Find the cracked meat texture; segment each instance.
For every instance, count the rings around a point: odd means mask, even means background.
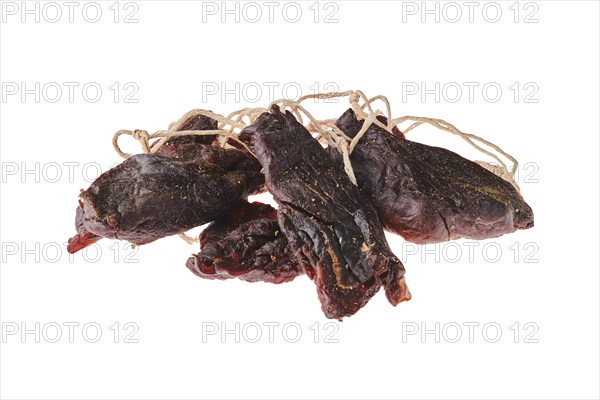
[[[375,125],[371,125],[359,142],[350,157],[360,190],[373,203],[385,228],[401,235],[407,240],[417,243],[432,243],[461,238],[484,239],[496,237],[518,230],[533,227],[533,211],[511,184],[477,164],[451,151],[406,140],[398,135],[393,135]],[[335,124],[350,137],[354,137],[362,127],[362,121],[357,120],[353,111],[349,108]],[[341,163],[341,156],[333,148],[329,152]]]
[[[327,152],[289,112],[282,114],[277,106],[273,106],[269,113],[262,114],[255,123],[243,131],[244,137],[252,142],[253,148],[265,171],[265,184],[279,205],[278,213],[279,223],[289,242],[291,249],[305,267],[307,275],[313,277],[325,316],[332,318],[340,318],[356,313],[384,285],[390,301],[394,305],[411,297],[404,281],[404,267],[389,248],[375,210],[369,202],[361,198],[359,191],[349,180],[342,167],[328,156]]]
[[[202,278],[223,280],[233,278],[237,278],[251,282],[268,282],[277,284],[290,281],[303,274],[303,270],[289,248],[287,239],[281,231],[277,218],[277,211],[269,205],[256,202],[250,203],[245,201],[225,215],[216,220],[203,230],[200,236],[201,252],[189,258],[186,265],[194,274]]]
[[[170,150],[176,151],[168,156],[153,154],[140,154],[132,156],[119,165],[102,174],[88,189],[80,194],[80,204],[76,215],[77,235],[69,241],[68,251],[74,252],[84,247],[90,233],[101,237],[126,240],[136,244],[145,244],[166,236],[177,234],[211,221],[229,211],[249,195],[263,191],[264,178],[260,171],[261,165],[248,154],[236,149],[228,149],[191,143],[169,145]]]

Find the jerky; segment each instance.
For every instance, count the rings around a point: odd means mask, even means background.
[[[261,167],[260,163],[244,149],[224,149],[220,147],[191,143],[182,143],[178,144],[172,144],[168,146],[162,146],[155,154],[175,159],[186,162],[197,162],[217,165],[226,170],[238,170],[259,171]]]
[[[235,169],[242,170],[260,170],[260,165],[256,159],[248,153],[246,149],[233,140],[232,142],[238,145],[238,151],[224,151],[216,146],[207,146],[215,141],[216,135],[185,135],[183,136],[175,136],[168,139],[154,154],[161,155],[185,161],[198,160],[204,162],[216,164],[227,170]],[[189,118],[177,131],[190,130],[216,130],[218,127],[218,122],[212,118],[201,115],[196,115]]]
[[[85,191],[80,194],[80,206],[77,211],[78,234],[69,241],[68,251],[74,252],[84,247],[86,242],[94,235],[107,238],[127,240],[135,244],[145,244],[166,236],[177,234],[211,221],[229,211],[249,195],[261,192],[265,180],[260,171],[260,164],[246,153],[236,149],[227,149],[197,144],[179,144],[172,146],[181,150],[178,158],[152,154],[141,154],[132,156],[119,165],[104,173]]]
[[[196,130],[200,131],[211,130],[218,130],[218,123],[215,119],[202,115],[194,115],[184,122],[177,131]],[[168,147],[172,145],[193,143],[198,144],[212,144],[216,137],[216,135],[183,135],[181,136],[175,136],[168,139],[161,148]]]
[[[203,230],[200,236],[200,244],[201,252],[189,258],[186,265],[194,274],[202,278],[223,280],[233,278],[237,278],[250,282],[268,282],[277,284],[290,281],[303,274],[302,269],[290,250],[285,236],[281,232],[277,218],[277,211],[269,205],[256,202],[250,203],[245,201],[235,209],[213,222]]]
[[[533,211],[511,184],[479,165],[451,151],[410,141],[397,133],[393,135],[373,124],[368,129],[352,152],[350,159],[361,193],[373,203],[384,227],[403,236],[406,240],[417,243],[432,243],[461,238],[484,239],[496,237],[518,230],[533,227]],[[349,109],[335,123],[347,136],[354,137],[362,127],[362,121],[358,121],[353,111]],[[341,164],[341,157],[334,149],[329,149]],[[386,124],[386,118],[379,118]]]
[[[77,235],[73,237],[68,240],[68,250],[70,253],[74,253],[96,242],[102,238],[102,236],[99,236],[85,229],[85,214],[82,201],[80,201],[76,211],[75,228],[76,226]]]
[[[389,248],[375,210],[369,202],[362,199],[358,190],[349,180],[343,169],[293,116],[290,112],[281,113],[277,106],[272,106],[269,113],[263,113],[254,124],[245,129],[244,135],[253,142],[253,148],[264,169],[266,186],[279,205],[278,214],[279,225],[289,241],[290,247],[303,266],[306,273],[314,279],[323,311],[328,318],[340,318],[352,315],[365,305],[383,284],[389,289],[392,305],[409,299],[410,295],[404,281],[404,267]]]

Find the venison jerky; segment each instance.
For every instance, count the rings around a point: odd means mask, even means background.
[[[155,154],[171,158],[185,162],[197,162],[216,165],[226,170],[235,170],[260,171],[261,167],[260,163],[244,149],[225,149],[217,146],[205,145],[194,143],[182,143],[180,144],[174,144],[167,146],[163,145]]]
[[[74,253],[96,242],[103,238],[91,232],[86,230],[85,225],[85,213],[83,207],[83,203],[79,200],[79,204],[76,210],[76,214],[75,225],[77,233],[76,235],[68,240],[68,244],[67,248],[70,253]]]
[[[223,280],[233,278],[237,278],[250,282],[268,282],[277,284],[290,281],[303,274],[302,269],[290,250],[285,236],[280,230],[277,218],[277,211],[269,205],[256,202],[252,203],[245,201],[236,208],[213,222],[203,230],[200,236],[200,244],[201,252],[189,258],[186,265],[194,274],[202,278]]]
[[[195,115],[190,117],[187,121],[185,121],[177,131],[196,130],[200,131],[211,130],[218,130],[218,123],[215,119],[202,115]],[[204,144],[211,145],[217,135],[184,135],[182,136],[177,136],[169,138],[163,145],[160,150],[166,146],[167,147],[172,145],[193,143],[198,144]]]
[[[176,147],[182,150],[180,159],[153,154],[140,154],[132,156],[119,165],[104,173],[93,182],[91,186],[80,194],[80,206],[77,211],[78,234],[69,241],[68,251],[74,252],[84,247],[92,235],[108,238],[127,240],[135,244],[145,244],[166,236],[177,234],[211,221],[227,212],[247,196],[262,191],[264,179],[258,162],[249,160],[249,155],[236,149],[225,149],[211,146],[207,149],[199,149],[205,145],[194,144],[195,150],[191,151],[188,144],[181,144]]]
[[[330,158],[325,150],[289,112],[282,114],[277,106],[272,106],[269,113],[263,113],[254,124],[245,129],[244,136],[252,141],[254,150],[265,172],[265,184],[279,205],[278,214],[279,225],[289,241],[290,247],[305,269],[306,274],[314,278],[323,311],[328,318],[340,318],[352,315],[365,305],[383,284],[387,287],[394,305],[401,301],[410,299],[410,294],[404,282],[404,267],[389,248],[375,210],[369,202],[361,198],[358,189],[350,182],[341,165]]]
[[[358,143],[350,157],[352,165],[361,193],[373,203],[384,227],[403,236],[406,240],[417,243],[432,243],[461,238],[484,239],[496,237],[521,229],[533,227],[533,211],[511,184],[479,165],[449,150],[413,142],[398,134],[394,135],[375,125],[371,125]],[[335,123],[347,136],[354,137],[362,127],[363,121],[358,121],[353,111],[349,109]],[[341,163],[343,158],[333,149],[329,151]],[[379,118],[386,124],[386,118]]]
[[[261,167],[257,160],[247,152],[243,146],[239,146],[238,151],[223,151],[223,149],[217,146],[209,146],[215,139],[216,135],[186,135],[184,136],[177,136],[169,138],[154,154],[173,158],[184,161],[192,161],[197,160],[201,162],[216,164],[227,170],[246,170],[259,171]],[[209,117],[202,115],[191,116],[177,131],[190,130],[215,130],[219,127],[217,121]]]

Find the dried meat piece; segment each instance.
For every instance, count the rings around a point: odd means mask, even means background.
[[[266,186],[279,205],[278,214],[279,223],[289,242],[292,249],[303,265],[308,275],[314,278],[324,314],[329,318],[340,318],[352,315],[365,305],[382,285],[389,287],[393,305],[410,298],[410,294],[404,282],[404,267],[389,248],[375,210],[370,203],[362,198],[357,188],[350,182],[341,165],[330,158],[325,150],[289,112],[282,114],[277,106],[272,106],[269,113],[262,114],[255,123],[243,131],[246,138],[251,141],[255,152],[264,169]]]
[[[214,119],[200,114],[198,115],[193,115],[178,128],[177,131],[196,130],[200,131],[213,130],[218,130],[218,122]],[[205,144],[210,145],[215,139],[217,135],[183,135],[169,138],[163,145],[162,147],[167,147],[173,145],[194,143],[195,144]]]
[[[91,232],[86,230],[85,225],[85,213],[83,207],[83,203],[80,201],[78,206],[76,210],[76,214],[75,225],[77,233],[76,235],[68,240],[68,244],[67,248],[70,253],[74,253],[96,242],[103,237],[96,235]]]
[[[373,203],[385,228],[401,235],[407,240],[417,243],[432,243],[461,238],[486,239],[533,227],[533,211],[511,184],[477,164],[451,151],[410,141],[397,134],[393,135],[373,124],[359,141],[350,158],[359,187],[363,195]],[[362,127],[363,121],[358,120],[350,108],[335,123],[347,136],[354,137]],[[341,156],[331,148],[330,153],[341,163]],[[380,118],[382,122],[387,123],[386,118]]]
[[[203,230],[200,236],[200,244],[201,252],[189,258],[186,265],[194,274],[202,278],[223,280],[233,278],[237,278],[250,282],[268,282],[277,284],[290,281],[303,274],[302,269],[289,248],[287,240],[280,229],[277,218],[277,211],[269,205],[256,202],[250,203],[245,201],[236,208],[213,222]]]
[[[260,163],[244,149],[226,149],[216,146],[205,145],[194,143],[182,143],[166,146],[162,146],[155,154],[186,162],[197,162],[207,164],[214,164],[226,170],[235,170],[260,171],[261,167]]]
[[[224,151],[219,147],[210,145],[216,137],[215,135],[186,135],[184,136],[177,136],[169,138],[154,154],[173,158],[184,161],[195,161],[215,164],[227,170],[260,170],[260,165],[256,159],[242,146],[232,151]],[[191,116],[177,131],[190,130],[216,130],[218,126],[217,120],[201,115]]]
[[[69,244],[68,251],[73,252],[85,247],[85,231],[106,238],[127,240],[135,244],[145,244],[166,236],[177,234],[211,221],[229,211],[249,195],[263,191],[264,178],[260,171],[260,163],[248,159],[252,156],[239,150],[207,146],[206,151],[197,149],[193,156],[187,154],[179,159],[155,154],[136,154],[97,178],[88,189],[80,194],[81,204],[77,212],[78,220],[83,215],[83,224],[77,235]],[[172,147],[186,149],[189,144],[181,144]],[[198,148],[205,145],[192,144]]]

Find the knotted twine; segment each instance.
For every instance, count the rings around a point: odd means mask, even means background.
[[[372,124],[376,125],[391,134],[394,127],[405,122],[413,122],[406,128],[400,130],[405,134],[424,124],[428,124],[438,129],[458,136],[480,152],[494,159],[498,165],[476,160],[475,162],[513,185],[519,194],[521,190],[515,180],[515,174],[519,165],[517,160],[498,146],[474,134],[462,132],[453,125],[441,119],[412,116],[392,117],[391,107],[388,98],[380,94],[369,99],[361,90],[343,92],[319,93],[302,96],[296,100],[284,99],[275,100],[269,105],[277,105],[284,111],[288,108],[299,122],[321,142],[333,147],[342,155],[345,172],[353,184],[357,184],[350,157],[357,144]],[[191,135],[216,135],[220,146],[229,147],[228,138],[238,142],[251,154],[256,157],[246,144],[238,139],[238,135],[241,130],[254,123],[262,113],[268,112],[268,108],[244,108],[233,112],[226,116],[203,109],[195,109],[186,113],[178,120],[170,124],[167,130],[159,130],[151,134],[144,130],[118,130],[111,139],[114,149],[123,158],[128,158],[132,155],[122,151],[118,143],[120,136],[131,136],[139,142],[145,155],[157,152],[171,137]],[[347,97],[357,119],[364,121],[362,127],[354,138],[350,138],[335,125],[336,119],[317,120],[301,103],[311,99],[329,99]],[[205,116],[216,120],[218,124],[216,130],[177,130],[189,119],[199,115]],[[377,100],[385,105],[386,115],[371,106]],[[179,237],[190,243],[198,242],[198,238],[193,238],[183,233]],[[512,162],[512,168],[508,168],[499,156],[500,154]],[[387,125],[376,119],[379,114],[387,117]],[[482,144],[495,151],[495,153],[481,146]],[[304,116],[309,120],[304,122]]]

